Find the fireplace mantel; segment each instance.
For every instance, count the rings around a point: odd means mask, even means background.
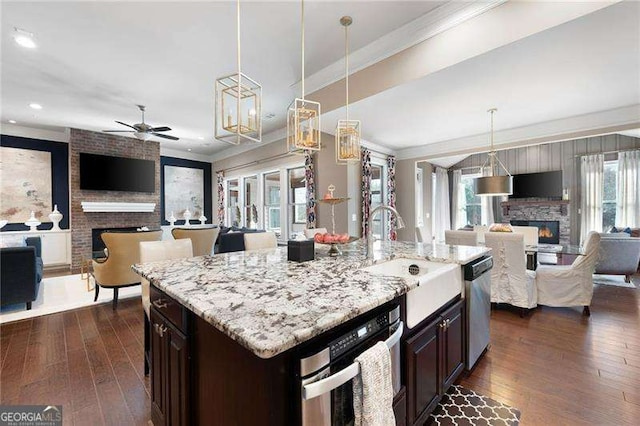
[[[81,204],[84,212],[154,212],[155,207],[155,203],[127,202],[96,202],[82,201]]]
[[[562,216],[566,216],[568,212],[567,206],[570,204],[570,200],[509,200],[511,201],[500,202],[503,210],[503,215],[509,215],[509,211],[511,207],[520,206],[529,206],[533,205],[548,206],[560,206],[560,211]]]

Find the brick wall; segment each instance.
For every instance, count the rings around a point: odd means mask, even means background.
[[[72,261],[72,271],[78,274],[82,258],[91,258],[92,251],[91,228],[98,228],[144,226],[151,228],[160,228],[160,150],[158,142],[146,141],[77,129],[71,129],[69,146],[70,156],[70,194]],[[155,161],[155,190],[154,194],[148,193],[111,191],[80,190],[79,157],[80,152],[150,160]],[[82,211],[81,201],[128,202],[152,202],[157,204],[153,213],[86,213]]]

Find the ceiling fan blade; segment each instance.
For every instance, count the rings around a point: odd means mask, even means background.
[[[119,121],[116,120],[115,122],[122,125],[129,127],[135,130],[138,130],[136,129],[135,128],[135,127],[126,123]]]
[[[134,130],[103,130],[103,132],[130,132],[132,133],[136,131]]]
[[[162,126],[161,127],[157,127],[153,128],[150,129],[151,132],[159,132],[170,131],[171,129],[170,127]]]
[[[174,140],[180,140],[178,139],[180,138],[169,135],[165,135],[156,133],[150,133],[154,136],[167,139]]]

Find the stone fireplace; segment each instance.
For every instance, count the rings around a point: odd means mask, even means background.
[[[569,201],[559,200],[528,199],[526,200],[512,200],[501,203],[503,216],[503,220],[510,223],[515,226],[537,226],[539,229],[539,242],[549,244],[570,244],[570,226]]]
[[[70,195],[72,254],[72,268],[73,274],[79,272],[82,259],[93,257],[93,229],[109,229],[129,227],[136,228],[145,226],[151,229],[160,229],[160,148],[157,142],[140,140],[76,129],[71,129],[69,146],[70,156]],[[151,193],[112,191],[80,190],[79,157],[79,152],[152,160],[156,162],[155,191]],[[155,203],[155,211],[149,212],[85,212],[81,204],[83,201],[104,202]]]

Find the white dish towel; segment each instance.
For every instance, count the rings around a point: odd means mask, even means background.
[[[395,417],[393,411],[393,389],[392,384],[391,361],[389,350],[385,343],[381,341],[354,359],[360,364],[360,374],[353,379],[353,402],[355,418],[354,426],[395,426]]]

